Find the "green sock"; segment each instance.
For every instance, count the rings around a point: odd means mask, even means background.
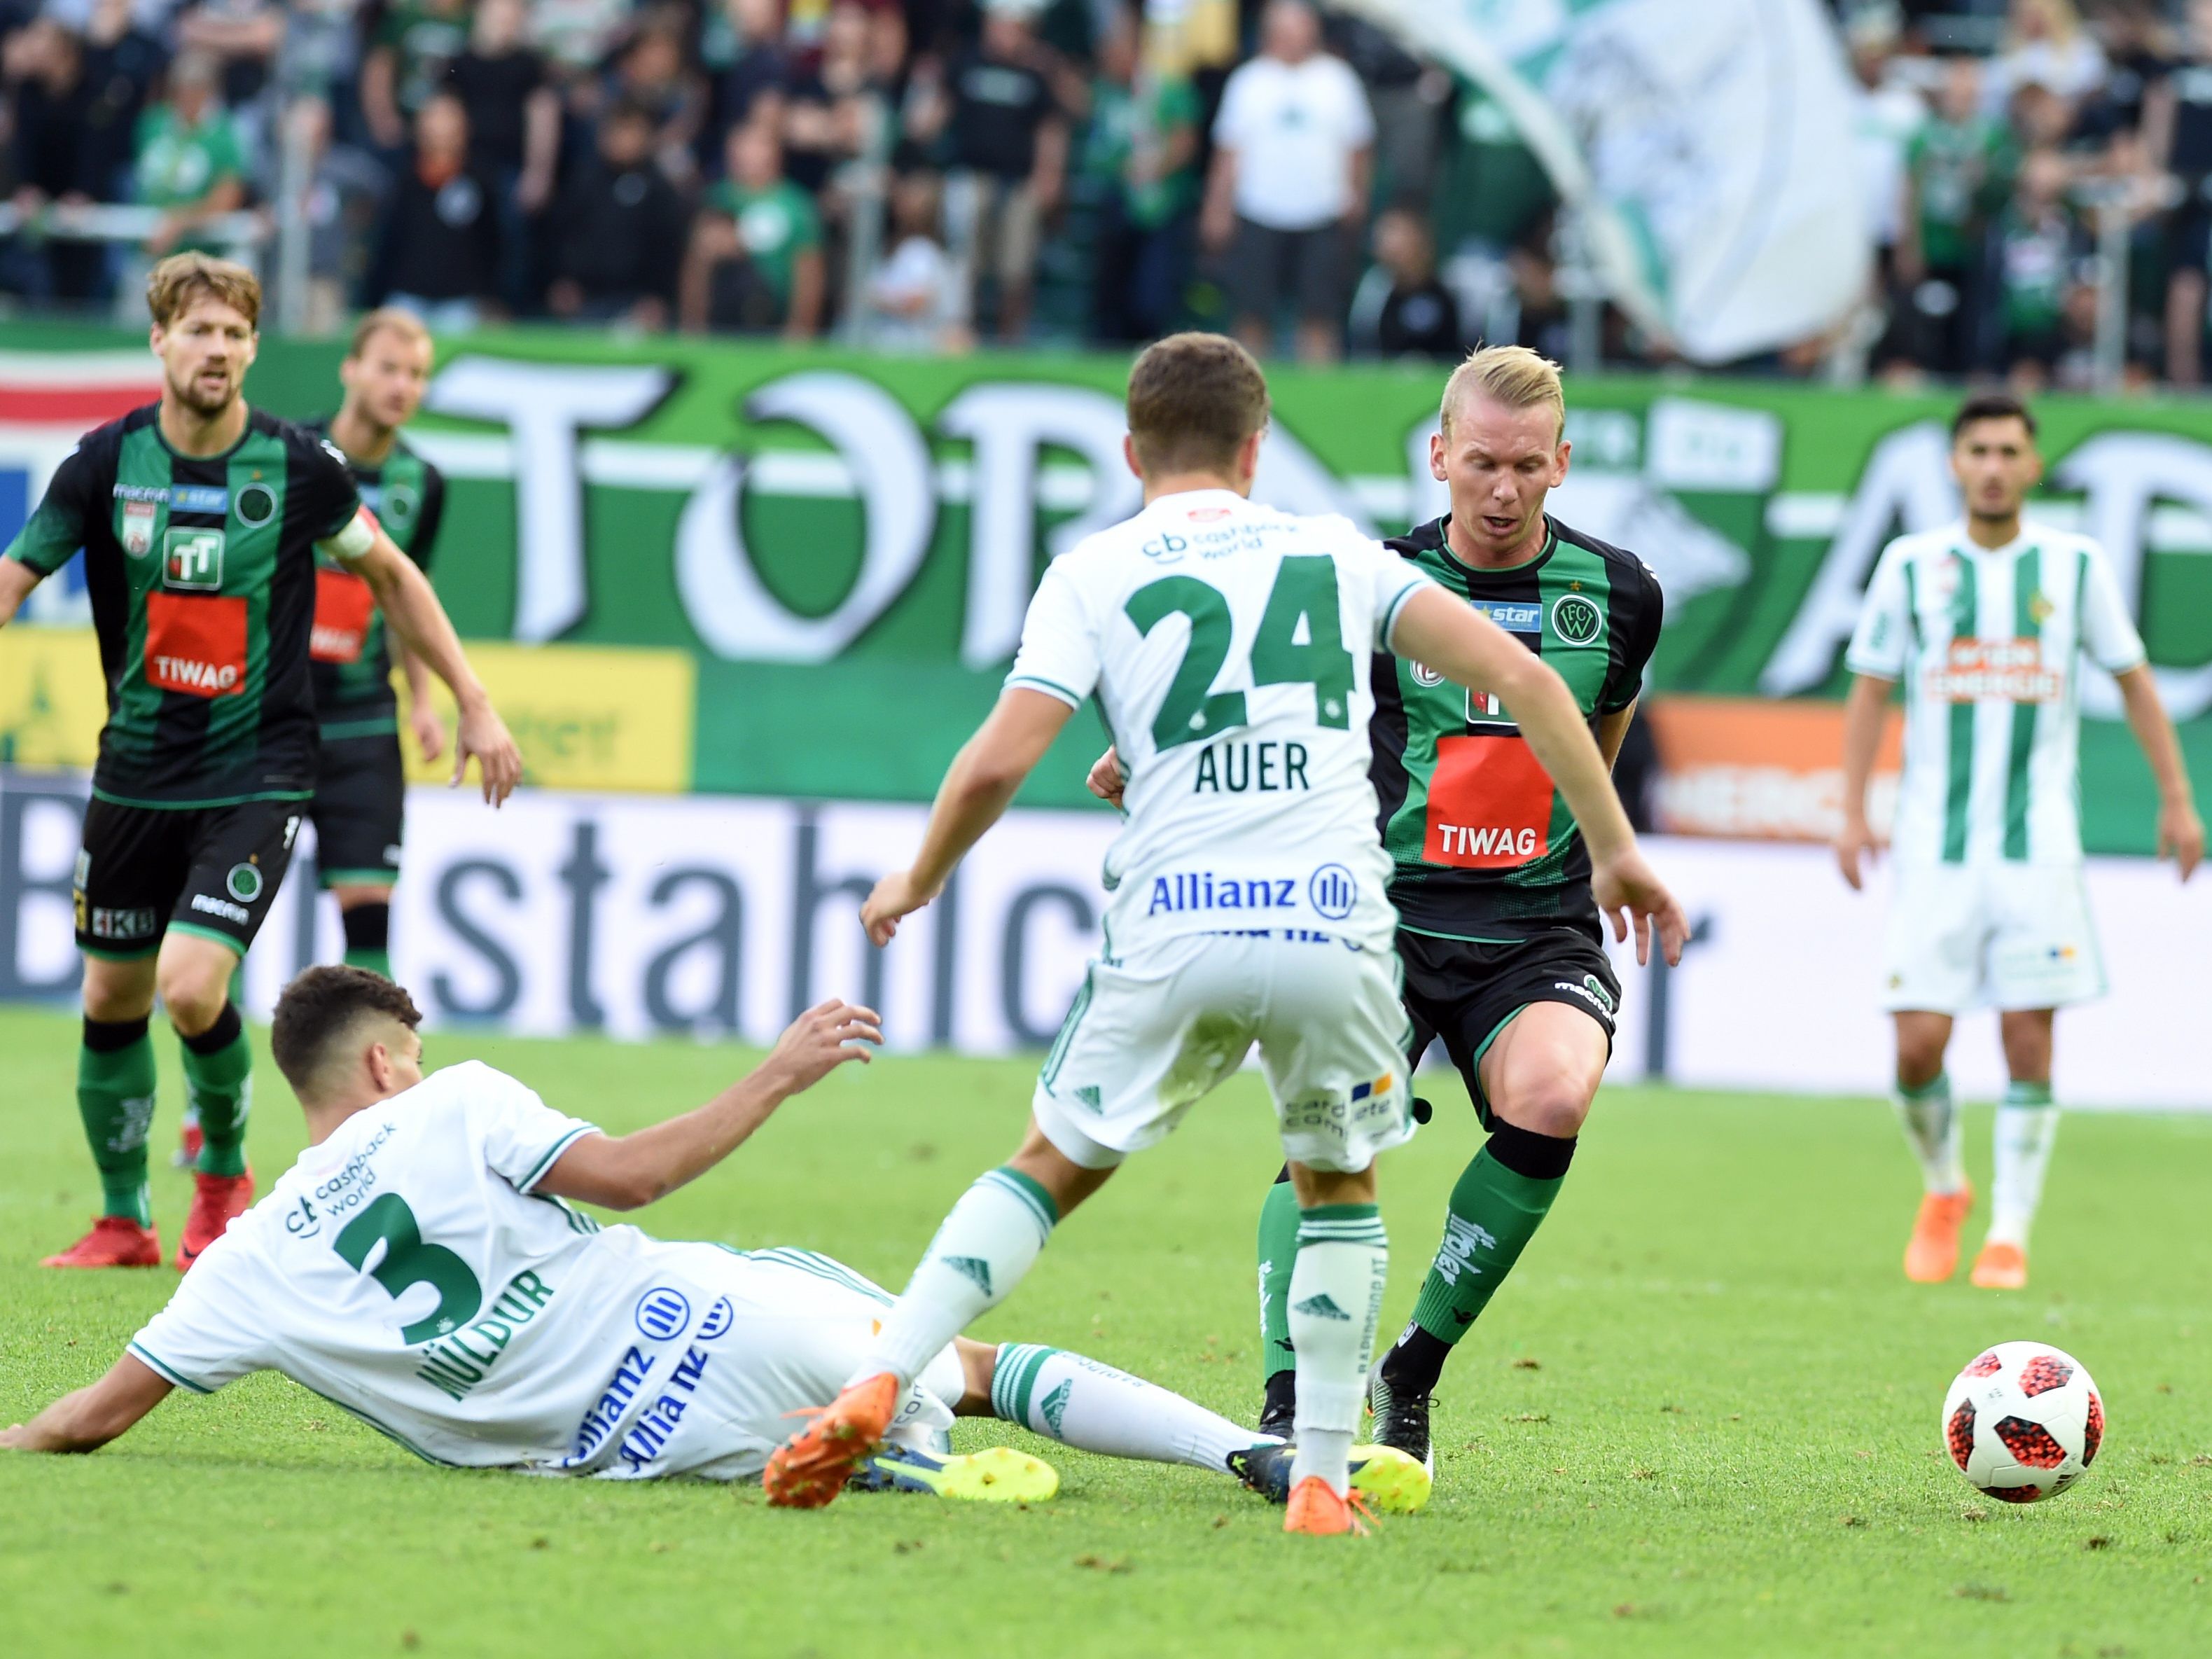
[[[1415,1324],[1446,1346],[1456,1344],[1491,1299],[1548,1212],[1565,1178],[1534,1179],[1506,1168],[1486,1146],[1464,1171],[1449,1200],[1445,1236],[1419,1292],[1413,1315]]]
[[[372,971],[388,979],[391,975],[391,965],[388,950],[383,948],[349,947],[344,951],[343,959],[345,965]]]
[[[79,1060],[76,1091],[81,1119],[100,1178],[104,1215],[130,1217],[143,1225],[150,1225],[146,1140],[153,1114],[156,1085],[154,1051],[143,1018],[131,1022],[100,1022],[86,1019]]]
[[[1295,1371],[1296,1358],[1289,1335],[1289,1288],[1297,1255],[1301,1212],[1292,1183],[1282,1179],[1269,1189],[1259,1218],[1258,1247],[1263,1381]]]
[[[227,1004],[212,1027],[196,1036],[183,1039],[183,1061],[188,1101],[198,1115],[204,1139],[197,1167],[201,1174],[237,1176],[245,1173],[244,1142],[251,1102],[251,1048],[234,1004]]]

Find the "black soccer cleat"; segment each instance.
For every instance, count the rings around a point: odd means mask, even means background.
[[[1290,1487],[1290,1473],[1296,1449],[1288,1443],[1257,1444],[1230,1454],[1226,1460],[1229,1470],[1248,1489],[1278,1504],[1287,1503]]]
[[[1368,1404],[1372,1418],[1370,1437],[1374,1443],[1402,1452],[1419,1463],[1433,1477],[1435,1468],[1430,1424],[1431,1395],[1392,1388],[1383,1366],[1377,1365],[1370,1375]]]

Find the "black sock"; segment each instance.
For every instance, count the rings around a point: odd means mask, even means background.
[[[184,1046],[196,1054],[211,1056],[226,1049],[239,1038],[242,1030],[242,1022],[234,1003],[227,1002],[210,1027],[196,1036],[179,1036]]]
[[[1279,1417],[1287,1419],[1294,1412],[1296,1395],[1296,1371],[1292,1370],[1278,1372],[1266,1379],[1263,1418],[1272,1420]]]

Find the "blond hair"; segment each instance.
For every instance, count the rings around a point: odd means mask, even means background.
[[[1263,373],[1249,351],[1226,336],[1194,331],[1169,336],[1147,348],[1133,363],[1127,389],[1127,428],[1139,463],[1149,474],[1225,471],[1233,465],[1243,443],[1268,423],[1269,400]]]
[[[356,322],[347,356],[359,360],[374,334],[387,330],[396,332],[410,343],[432,343],[432,337],[422,321],[411,312],[394,307],[385,307],[367,313]]]
[[[1564,434],[1565,404],[1559,366],[1526,346],[1512,345],[1487,347],[1476,350],[1454,370],[1444,388],[1440,407],[1441,430],[1449,438],[1454,411],[1467,398],[1484,396],[1508,409],[1521,410],[1547,404],[1556,413],[1560,434]]]
[[[209,296],[240,312],[257,330],[263,295],[257,277],[243,265],[195,251],[175,253],[160,261],[148,276],[145,297],[155,325],[167,328],[197,299]]]

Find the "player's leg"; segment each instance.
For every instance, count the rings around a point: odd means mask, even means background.
[[[994,1417],[1073,1447],[1106,1455],[1188,1466],[1232,1476],[1239,1473],[1231,1461],[1265,1442],[1255,1433],[1165,1389],[1094,1359],[1038,1344],[981,1344],[963,1337],[954,1343],[965,1378],[965,1392],[953,1408],[958,1415]]]
[[[2024,1289],[2027,1278],[2027,1245],[2053,1148],[2059,1115],[2051,1086],[2055,1009],[2005,1010],[2000,1015],[2000,1032],[2009,1079],[1995,1123],[1991,1224],[1973,1267],[1971,1281],[1984,1288]]]
[[[1976,1005],[1983,994],[1984,951],[1990,927],[1979,872],[1962,866],[1897,866],[1885,945],[1887,989],[1882,1006],[1893,1015],[1895,1032],[1894,1105],[1899,1124],[1923,1174],[1923,1194],[1905,1255],[1905,1272],[1914,1282],[1942,1282],[1955,1270],[1960,1231],[1974,1198],[1963,1167],[1960,1116],[1944,1065],[1955,1015]]]
[[[404,762],[396,734],[327,740],[320,748],[317,792],[311,809],[317,834],[319,878],[338,902],[344,937],[344,963],[390,977],[390,922],[392,891],[397,882],[404,830]]]

